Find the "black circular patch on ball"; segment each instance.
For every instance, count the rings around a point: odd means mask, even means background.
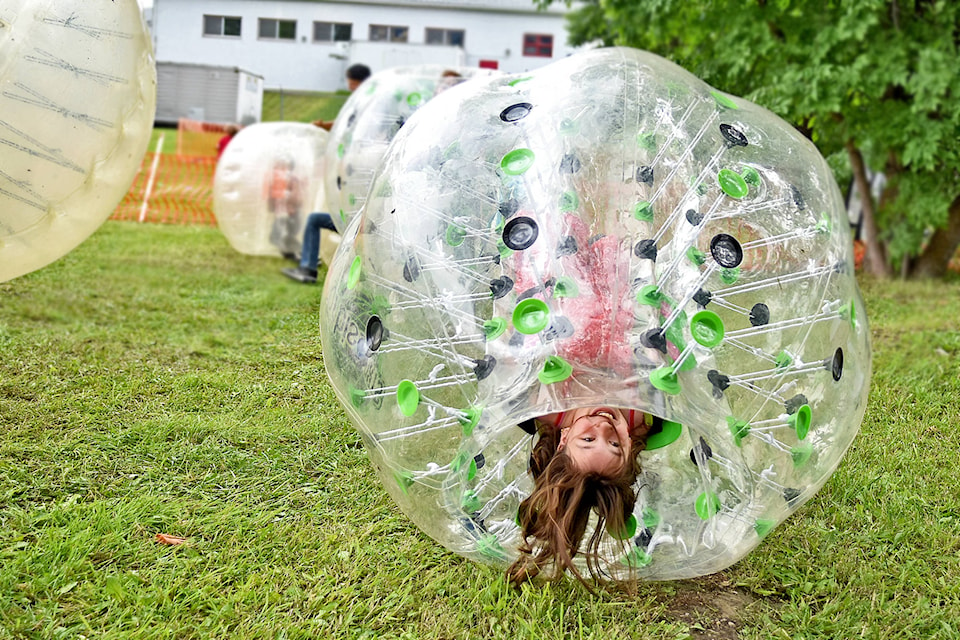
[[[656,261],[658,249],[654,240],[652,239],[645,239],[647,240],[642,240],[637,243],[634,248],[634,252],[637,257],[643,259],[648,259]]]
[[[653,532],[649,528],[645,528],[638,532],[638,534],[634,540],[635,545],[639,548],[644,549],[649,545],[652,540],[653,536]]]
[[[769,308],[764,303],[757,303],[752,308],[750,312],[749,318],[751,325],[756,327],[765,325],[769,323],[770,315]]]
[[[831,368],[831,373],[834,381],[838,381],[841,379],[843,370],[844,358],[842,348],[838,347],[832,359]]]
[[[384,333],[383,325],[379,317],[375,315],[370,317],[366,326],[366,343],[370,351],[377,351],[381,345]]]
[[[582,166],[581,160],[572,154],[566,154],[561,160],[559,167],[559,171],[562,173],[568,173],[573,174],[579,172]]]
[[[498,299],[504,296],[514,288],[514,281],[507,276],[502,276],[502,277],[495,279],[490,282],[490,288],[494,299]]]
[[[693,299],[699,306],[705,307],[711,302],[713,295],[712,293],[702,288],[701,288],[693,295]]]
[[[788,487],[783,490],[783,497],[788,504],[792,505],[797,499],[801,495],[801,491],[799,489]]]
[[[418,279],[420,274],[420,267],[416,256],[411,256],[406,262],[403,269],[403,276],[406,281],[411,283]]]
[[[690,452],[690,458],[695,466],[699,466],[697,459],[698,450],[703,460],[710,460],[712,457],[712,450],[703,438],[701,437],[698,443]]]
[[[475,361],[474,373],[479,381],[484,379],[490,375],[497,363],[496,359],[490,355],[486,355],[481,359]]]
[[[792,185],[790,187],[791,193],[794,203],[798,209],[803,210],[805,207],[805,202],[803,197],[799,189],[796,186]]]
[[[504,244],[509,248],[516,251],[524,250],[533,245],[538,236],[539,230],[537,224],[532,218],[526,217],[518,217],[509,221],[505,226],[502,236]]]
[[[718,399],[723,398],[723,393],[730,385],[730,378],[716,370],[713,369],[708,372],[707,377],[713,388],[713,396]]]
[[[640,337],[640,341],[645,347],[655,349],[665,354],[667,353],[667,342],[665,334],[663,330],[659,328],[655,328],[645,331]]]
[[[636,182],[643,184],[652,184],[654,181],[654,169],[650,166],[643,166],[638,168],[637,168],[635,176]]]
[[[510,199],[500,202],[498,209],[499,213],[505,218],[508,218],[514,215],[519,209],[519,202],[514,198],[510,198]]]
[[[533,107],[530,103],[523,102],[514,104],[504,109],[500,114],[500,119],[505,122],[511,123],[516,122],[524,118],[529,114]]]
[[[806,396],[802,394],[797,394],[785,402],[784,405],[787,414],[791,415],[797,412],[801,406],[809,402]]]
[[[578,245],[575,237],[571,236],[566,236],[558,245],[556,253],[556,257],[559,258],[568,255],[575,254],[578,250]]]
[[[713,237],[710,244],[711,253],[715,261],[721,266],[725,268],[735,268],[741,264],[743,257],[743,252],[739,242],[732,236],[721,233]]]
[[[748,142],[744,134],[739,130],[731,125],[721,124],[719,128],[722,135],[728,147],[740,146],[744,147],[748,145]]]

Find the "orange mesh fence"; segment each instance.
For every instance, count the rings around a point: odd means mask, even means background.
[[[190,157],[148,152],[141,163],[141,168],[128,191],[110,219],[159,223],[215,225],[216,221],[213,210],[213,182],[216,165],[216,157]],[[153,174],[152,185],[150,178]]]
[[[143,159],[139,171],[127,193],[110,218],[118,220],[178,224],[216,225],[212,195],[219,140],[226,134],[226,125],[182,119],[178,123],[176,154],[148,152]]]

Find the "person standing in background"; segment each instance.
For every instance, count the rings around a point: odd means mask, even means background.
[[[282,274],[298,282],[309,284],[315,283],[317,279],[321,229],[336,231],[331,215],[323,212],[314,212],[308,216],[301,247],[299,266],[295,267],[282,269]],[[353,64],[346,71],[346,77],[348,89],[352,94],[371,74],[371,70],[364,64]],[[316,120],[313,124],[328,131],[332,128],[334,121],[328,121]]]
[[[346,71],[347,88],[352,93],[364,81],[371,75],[371,71],[369,67],[363,64],[357,63],[349,67]],[[334,120],[324,121],[326,120],[315,120],[313,124],[328,131],[333,127]]]

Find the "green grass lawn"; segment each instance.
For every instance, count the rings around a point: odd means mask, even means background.
[[[157,151],[157,146],[162,136],[162,145],[160,148],[161,153],[175,153],[177,148],[177,129],[174,127],[157,127],[152,130],[150,142],[148,144],[147,151],[152,153]]]
[[[744,560],[721,574],[691,581],[641,584],[636,591],[591,595],[572,580],[514,592],[495,569],[462,560],[422,535],[390,502],[325,378],[317,324],[321,288],[294,284],[281,276],[282,260],[237,255],[216,229],[109,222],[93,237],[57,263],[0,287],[0,638],[652,638],[960,638],[960,283],[864,283],[874,342],[874,383],[863,429],[839,469],[820,493]],[[154,540],[159,532],[188,538],[183,546],[163,546]]]

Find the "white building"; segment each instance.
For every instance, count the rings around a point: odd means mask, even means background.
[[[342,0],[154,0],[152,24],[157,62],[239,67],[262,76],[267,89],[330,91],[345,88],[344,70],[355,61],[367,64],[373,71],[404,64],[429,63],[497,68],[510,73],[527,71],[568,55],[574,50],[566,44],[565,4],[556,2],[547,12],[537,12],[532,0]]]

